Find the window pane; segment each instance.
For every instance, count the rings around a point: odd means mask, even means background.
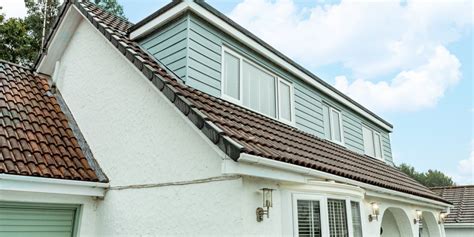
[[[370,156],[374,157],[375,154],[374,147],[373,137],[372,130],[369,129],[364,126],[362,128],[363,133],[364,147],[365,154]]]
[[[242,99],[243,105],[262,113],[276,118],[276,108],[275,85],[275,78],[261,70],[250,64],[244,61],[243,66],[243,97]]]
[[[374,133],[374,139],[375,153],[375,157],[380,158],[382,157],[381,152],[381,146],[380,135],[376,133]]]
[[[331,139],[331,127],[330,120],[329,107],[327,105],[323,104],[323,116],[324,130],[325,138],[329,140]]]
[[[340,113],[336,111],[332,110],[332,116],[333,128],[333,132],[332,136],[333,140],[340,142],[342,142],[341,131],[340,117]]]
[[[233,56],[229,53],[225,53],[224,57],[224,94],[225,94],[232,97],[236,99],[240,99],[240,71],[239,66],[240,62],[238,58]]]
[[[311,200],[297,200],[297,207],[298,229],[298,235],[301,237],[322,237],[321,231],[320,214],[320,205],[319,201]]]
[[[280,110],[280,114],[281,118],[287,120],[287,121],[291,121],[291,91],[290,86],[282,82],[279,82],[279,90]]]
[[[328,213],[330,233],[330,237],[348,237],[347,218],[345,202],[345,200],[328,199]]]
[[[362,230],[361,219],[359,203],[357,202],[351,201],[351,209],[352,217],[353,233],[353,237],[362,237]]]

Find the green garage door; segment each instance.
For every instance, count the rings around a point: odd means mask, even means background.
[[[74,236],[75,228],[75,222],[78,210],[78,206],[64,205],[37,204],[25,203],[10,203],[0,202],[0,237],[61,237],[70,237]]]

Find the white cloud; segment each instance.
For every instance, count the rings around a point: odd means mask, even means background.
[[[335,87],[368,107],[380,111],[395,110],[399,111],[408,110],[416,110],[422,108],[434,106],[437,102],[444,94],[446,90],[456,84],[460,79],[460,64],[458,60],[454,55],[450,54],[448,50],[442,46],[438,46],[433,55],[427,63],[411,70],[400,72],[394,79],[389,82],[382,81],[375,83],[367,80],[359,79],[349,83],[346,77],[342,76],[336,78]]]
[[[412,110],[434,105],[449,87],[460,79],[459,62],[446,48],[447,44],[457,41],[465,32],[470,30],[473,23],[471,1],[410,1],[404,5],[398,1],[343,1],[338,4],[319,5],[311,8],[300,8],[291,0],[245,0],[233,9],[229,15],[233,19],[286,54],[307,66],[313,68],[330,64],[341,64],[353,74],[346,76],[352,80],[339,79],[340,86],[345,84],[350,93],[360,95],[366,91],[355,91],[355,88],[371,88],[370,95],[359,96],[369,101],[380,100],[391,104],[378,108],[382,103],[373,103],[375,110],[399,109],[406,104]],[[386,75],[398,75],[390,82],[369,82]],[[406,96],[403,103],[394,102],[393,96]],[[432,82],[428,77],[438,75],[439,72],[448,77],[439,76]],[[430,83],[429,91],[425,92],[424,82]],[[442,71],[436,67],[437,62],[444,67]],[[415,100],[415,104],[406,103],[410,100]],[[421,98],[417,98],[422,91]],[[351,83],[354,78],[358,79]],[[387,94],[388,98],[383,97]]]
[[[23,18],[26,14],[26,9],[25,4],[23,0],[0,0],[0,6],[2,7],[2,11],[1,9],[0,12],[5,14],[6,18],[15,17]]]
[[[454,175],[455,182],[459,185],[466,184],[474,184],[474,142],[473,140],[470,156],[469,158],[459,161],[458,166],[458,171],[456,175]]]

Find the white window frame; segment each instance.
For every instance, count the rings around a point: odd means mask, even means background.
[[[344,136],[342,120],[342,113],[340,110],[336,109],[328,104],[326,104],[329,108],[329,117],[330,125],[329,123],[330,129],[330,137],[332,142],[339,144],[343,146],[344,146],[345,142],[344,141]],[[340,133],[341,141],[339,141],[335,140],[334,131],[335,133],[335,127],[333,112],[334,112],[338,113],[339,117],[339,124],[340,128],[339,129]]]
[[[349,237],[353,237],[353,225],[352,218],[351,201],[358,202],[359,206],[362,231],[364,227],[363,215],[364,217],[363,203],[361,199],[346,196],[328,195],[317,194],[297,193],[292,193],[292,207],[293,223],[293,236],[299,236],[298,231],[299,231],[298,226],[297,200],[310,200],[319,201],[320,205],[321,223],[321,230],[322,236],[329,236],[330,231],[329,220],[328,203],[328,199],[344,200],[346,209],[346,218]]]
[[[267,117],[281,121],[290,125],[295,125],[295,119],[294,96],[294,88],[292,83],[280,77],[249,59],[243,56],[230,48],[223,45],[222,47],[221,58],[221,98],[230,102],[237,104],[246,108],[252,111]],[[275,80],[275,117],[265,114],[243,105],[243,64],[244,62],[249,64],[266,73],[272,76]],[[234,98],[224,93],[225,84],[226,82],[224,74],[225,62],[225,52],[239,59],[239,99]],[[290,88],[290,106],[291,110],[290,112],[292,122],[281,118],[280,113],[279,83],[281,82],[287,84]]]
[[[382,141],[382,137],[381,133],[371,128],[370,126],[363,124],[362,127],[367,129],[371,131],[372,133],[372,139],[374,151],[374,156],[370,155],[365,152],[365,143],[363,133],[363,129],[361,129],[362,131],[362,135],[364,146],[364,154],[368,156],[379,160],[384,161],[384,154]],[[380,157],[376,157],[375,137],[376,133],[379,137],[380,153]]]
[[[289,124],[294,124],[295,122],[295,117],[294,98],[294,91],[292,83],[288,82],[288,81],[278,77],[277,84],[278,82],[277,89],[277,98],[278,104],[277,102],[278,112],[278,118],[282,121]],[[280,87],[280,83],[282,83],[290,87],[290,120],[292,121],[285,120],[287,119],[282,118],[281,114],[281,110]]]

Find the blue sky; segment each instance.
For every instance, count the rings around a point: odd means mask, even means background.
[[[207,0],[210,4],[325,80],[395,125],[391,137],[395,164],[409,163],[421,171],[432,169],[440,170],[453,177],[458,184],[473,184],[474,162],[474,100],[473,93],[474,89],[472,68],[473,64],[473,17],[471,1],[449,1],[432,3],[416,1],[351,2],[347,1],[257,0]],[[164,0],[117,0],[124,6],[125,14],[131,22],[137,22],[169,2]],[[12,1],[0,0],[6,8],[7,16],[23,15],[21,7],[15,7]]]

